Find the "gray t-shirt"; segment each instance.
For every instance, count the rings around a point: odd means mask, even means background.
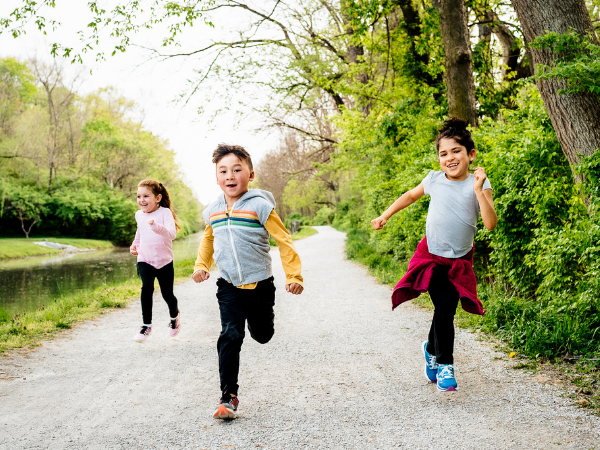
[[[460,182],[448,180],[443,171],[431,171],[422,181],[425,195],[431,196],[426,223],[426,235],[429,252],[435,255],[448,258],[456,258],[466,255],[472,248],[477,229],[476,227],[479,215],[479,205],[474,189],[475,178],[473,174],[469,174],[468,178]],[[483,185],[483,190],[492,189],[489,179],[486,178]]]

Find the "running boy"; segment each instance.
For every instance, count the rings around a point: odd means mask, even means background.
[[[248,190],[248,184],[255,178],[252,163],[249,153],[241,146],[220,144],[214,152],[212,161],[216,164],[216,177],[223,194],[203,212],[206,227],[200,246],[192,277],[198,283],[207,280],[214,257],[220,273],[217,283],[217,292],[222,328],[217,344],[222,397],[212,417],[219,419],[234,418],[238,407],[238,386],[239,356],[245,333],[246,319],[251,337],[259,343],[267,343],[274,335],[274,316],[275,288],[272,277],[269,237],[269,232],[278,244],[282,263],[286,276],[286,291],[296,295],[303,292],[303,279],[301,275],[301,263],[289,233],[274,210],[275,201],[271,192],[255,189]]]
[[[482,167],[478,167],[473,174],[469,174],[469,165],[475,158],[474,143],[465,121],[454,117],[445,122],[435,141],[438,158],[442,171],[430,171],[419,185],[401,196],[379,217],[371,221],[374,230],[380,230],[392,215],[412,204],[424,195],[430,195],[430,203],[426,223],[426,237],[418,244],[417,249],[409,264],[408,271],[395,288],[392,295],[393,308],[406,301],[417,297],[420,293],[428,291],[435,308],[428,339],[422,345],[425,361],[425,375],[430,382],[437,383],[437,388],[442,391],[453,391],[457,389],[453,363],[454,333],[453,321],[459,299],[465,311],[481,315],[485,312],[477,296],[475,275],[472,268],[473,254],[473,245],[479,213],[486,228],[491,231],[498,224],[492,197],[491,185]]]

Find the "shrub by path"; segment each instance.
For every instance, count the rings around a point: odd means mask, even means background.
[[[155,330],[143,346],[131,340],[141,317],[137,304],[80,325],[38,349],[0,357],[0,449],[38,448],[93,449],[121,448],[276,449],[316,448],[321,449],[457,448],[473,449],[524,448],[600,448],[600,419],[576,407],[553,386],[540,383],[524,372],[511,369],[501,354],[469,332],[457,330],[456,361],[459,392],[442,394],[424,380],[420,344],[427,334],[431,313],[408,304],[390,312],[390,288],[377,284],[363,268],[343,259],[344,234],[327,227],[319,227],[319,234],[295,243],[303,261],[306,290],[299,298],[286,294],[276,248],[273,254],[277,290],[276,335],[268,345],[260,345],[248,337],[243,346],[240,380],[240,416],[233,422],[218,422],[210,417],[219,396],[215,343],[220,329],[214,283],[217,275],[199,286],[190,281],[175,287],[181,304],[183,329],[178,339],[167,338],[167,311],[161,298],[155,299]]]

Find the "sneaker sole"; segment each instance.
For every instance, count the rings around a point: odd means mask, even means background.
[[[458,389],[458,387],[454,387],[452,386],[446,389],[442,388],[438,385],[437,388],[439,391],[444,392],[457,391]]]
[[[220,405],[214,413],[212,418],[219,419],[234,419],[236,416],[235,412],[233,412],[227,409],[224,405]]]
[[[437,383],[437,377],[436,380],[431,380],[427,374],[427,367],[425,364],[424,369],[424,374],[427,380],[431,383]],[[425,348],[426,344],[424,342],[421,346],[423,355],[425,358]]]

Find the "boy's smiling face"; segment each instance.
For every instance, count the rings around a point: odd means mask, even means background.
[[[461,145],[453,139],[449,138],[444,138],[439,141],[438,154],[438,160],[444,173],[446,174],[446,178],[453,181],[462,181],[468,178],[469,174],[468,170],[470,162],[474,161],[475,155],[475,148],[468,152],[465,146]]]
[[[249,182],[254,180],[254,171],[250,170],[248,164],[233,154],[228,154],[217,162],[216,167],[217,171],[216,174],[217,182],[224,193],[229,208],[242,196],[248,191],[248,186]]]

